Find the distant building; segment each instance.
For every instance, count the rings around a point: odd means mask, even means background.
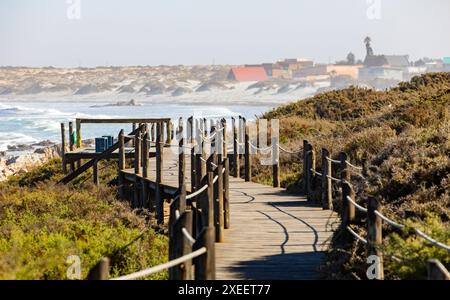
[[[327,74],[334,76],[348,76],[354,79],[358,79],[359,75],[359,69],[363,67],[362,65],[327,65],[327,69],[326,70]]]
[[[409,57],[408,55],[370,55],[372,56],[367,56],[363,64],[367,67],[382,67],[405,68],[410,66]]]
[[[313,76],[319,76],[328,75],[327,69],[327,65],[314,65],[316,66],[302,68],[294,72],[293,73],[293,77],[298,78],[303,78]]]
[[[291,79],[292,77],[292,71],[283,69],[279,69],[277,68],[272,70],[272,78],[287,79]]]
[[[450,57],[444,57],[443,60],[443,64],[446,65],[450,65]]]
[[[304,59],[286,59],[282,61],[278,61],[277,64],[281,70],[282,69],[292,71],[296,71],[303,68],[312,67],[314,66],[314,62],[310,60]]]
[[[228,80],[230,80],[242,82],[259,81],[263,81],[268,80],[268,77],[266,72],[264,68],[262,67],[234,67],[236,68],[231,68],[231,69],[227,77]]]
[[[359,71],[359,79],[361,80],[365,80],[369,81],[371,80],[378,79],[395,80],[402,81],[403,79],[404,74],[404,70],[399,68],[393,68],[385,67],[379,66],[381,67],[370,67],[360,68]]]

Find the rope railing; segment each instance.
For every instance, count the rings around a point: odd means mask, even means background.
[[[362,167],[356,166],[351,163],[350,162],[346,160],[345,163],[349,166],[357,170],[358,170],[362,171],[363,169]]]
[[[249,141],[249,143],[250,147],[251,147],[256,150],[258,151],[265,152],[270,152],[272,149],[272,147],[270,146],[263,148],[258,147],[253,144]]]
[[[349,202],[351,203],[357,208],[361,211],[367,213],[368,211],[367,209],[358,204],[349,196],[346,197]]]
[[[207,251],[206,246],[199,249],[188,254],[163,264],[158,265],[144,270],[127,275],[111,279],[112,280],[135,280],[147,277],[151,275],[168,269],[189,261],[206,253]]]
[[[367,244],[367,240],[362,237],[355,232],[350,226],[347,226],[346,229],[356,238],[365,244]]]
[[[192,246],[194,245],[196,241],[191,235],[186,228],[183,227],[182,230],[182,232],[184,236],[189,242],[191,245]]]
[[[188,200],[193,198],[199,195],[205,191],[206,189],[207,191],[208,186],[206,183],[202,188],[197,191],[186,196],[187,201]]]
[[[278,144],[278,148],[282,151],[289,154],[296,155],[294,154],[299,154],[303,152],[303,150],[295,151],[290,150],[286,149],[279,145]]]
[[[327,160],[331,162],[336,164],[340,164],[341,162],[342,161],[332,159],[328,157],[326,157]]]
[[[318,172],[311,168],[310,171],[314,173],[314,174],[319,176],[323,176],[323,174],[319,172]]]
[[[342,180],[329,175],[326,175],[327,178],[332,180],[333,181],[338,182],[336,183],[341,183],[342,181]]]

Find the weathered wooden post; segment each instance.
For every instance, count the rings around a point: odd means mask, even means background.
[[[271,145],[272,147],[272,163],[273,183],[273,187],[276,188],[280,187],[279,177],[280,175],[280,162],[279,143],[279,139],[276,135],[276,137],[272,137]]]
[[[347,160],[348,158],[347,154],[345,152],[341,152],[339,155],[340,165],[340,177],[341,181],[350,181],[350,173],[348,170]]]
[[[304,140],[303,143],[303,189],[304,195],[307,195],[308,193],[308,163],[309,165],[308,158],[309,158],[308,154],[309,144],[307,140]]]
[[[431,259],[427,261],[428,280],[450,280],[450,273],[441,262],[436,259]]]
[[[184,212],[186,209],[186,166],[185,157],[183,129],[183,125],[181,121],[178,129],[179,147],[179,158],[178,156],[179,164],[178,181],[180,194],[179,199],[179,204],[178,208],[180,212]]]
[[[61,150],[62,166],[62,170],[63,174],[67,174],[67,170],[66,155],[65,156],[66,150],[66,137],[65,124],[63,123],[61,123]]]
[[[188,234],[192,236],[192,228],[193,216],[192,211],[188,210],[183,212],[175,223],[173,229],[174,246],[173,253],[173,259],[179,258],[192,252],[192,246],[189,240],[184,236],[183,229],[186,230]],[[182,264],[177,266],[173,268],[173,279],[178,280],[192,280],[192,261],[187,261]]]
[[[80,119],[76,119],[76,146],[77,148],[81,148],[82,144],[81,127],[81,121]]]
[[[205,223],[209,225],[206,225],[212,229],[214,229],[215,228],[214,223],[214,173],[213,168],[211,163],[213,159],[213,155],[211,155],[208,159],[207,168],[208,166],[207,179],[208,188],[207,191],[207,203],[205,203],[205,207],[202,207],[202,211],[203,209]]]
[[[140,180],[139,176],[141,173],[141,161],[142,157],[141,150],[141,135],[140,131],[135,134],[134,141],[134,195],[132,203],[132,208],[137,208],[140,200],[140,193],[139,188],[141,183]]]
[[[98,165],[98,160],[95,160],[93,166],[93,183],[96,185],[100,184],[99,183]]]
[[[75,139],[74,133],[73,122],[69,122],[69,148],[70,152],[72,152],[74,151],[75,143],[74,137]],[[75,165],[73,161],[71,161],[70,164],[70,169],[72,173],[75,169]]]
[[[382,248],[381,250],[382,242],[382,221],[380,217],[375,214],[375,210],[380,210],[380,206],[378,200],[373,197],[368,197],[367,204],[367,258],[373,255],[376,256],[376,264],[375,269],[378,276],[376,279],[380,280],[384,279],[383,259]]]
[[[164,204],[161,191],[162,178],[163,160],[163,151],[162,128],[162,123],[158,122],[156,132],[157,133],[156,138],[156,172],[155,193],[156,211],[157,217],[157,221],[160,225],[164,223]]]
[[[118,172],[119,190],[119,194],[122,199],[124,199],[125,195],[124,184],[125,182],[124,175],[122,172],[125,168],[126,157],[125,156],[125,145],[124,130],[122,129],[119,133],[118,139],[119,145],[119,150],[118,167],[119,171]]]
[[[144,134],[142,140],[142,178],[141,182],[142,186],[142,196],[140,206],[141,208],[148,207],[149,193],[149,186],[147,181],[149,176],[149,153],[150,147],[149,134],[149,130],[147,126],[145,126],[145,129]]]
[[[104,257],[91,269],[88,275],[88,280],[108,280],[109,278],[109,270],[110,262],[109,258]]]
[[[362,161],[362,176],[364,177],[368,176],[368,165],[367,156],[366,152],[363,156]]]
[[[224,161],[225,168],[224,177],[224,195],[223,199],[224,205],[224,228],[229,230],[230,226],[230,205],[229,184],[229,179],[230,173],[229,160],[227,156]]]
[[[316,164],[315,157],[315,153],[312,145],[308,143],[307,165],[307,180],[308,186],[307,190],[308,190],[307,194],[308,201],[312,201],[313,199],[315,173],[312,171],[315,170]]]
[[[170,144],[169,145],[172,143],[173,133],[173,125],[172,121],[168,121],[166,124],[167,133],[165,134],[167,134],[166,139],[166,144]]]
[[[224,240],[224,192],[223,187],[224,179],[223,170],[224,172],[223,161],[223,143],[222,139],[223,131],[218,130],[216,135],[217,139],[216,138],[217,142],[215,146],[215,151],[217,154],[217,173],[218,179],[216,183],[215,194],[215,201],[214,214],[215,218],[216,238],[216,242],[223,242]]]
[[[204,228],[197,237],[196,241],[193,247],[193,252],[204,247],[207,249],[206,253],[194,259],[195,271],[195,280],[216,280],[215,252],[214,235],[214,228],[209,226]]]
[[[353,223],[355,219],[355,206],[347,199],[350,198],[354,201],[355,201],[355,193],[353,188],[349,181],[344,181],[341,183],[342,189],[342,211],[341,215],[342,221],[344,225],[348,225]]]
[[[330,159],[331,159],[329,151],[323,147],[322,152],[322,204],[322,208],[325,209],[333,209],[332,198],[332,178],[331,180],[332,172],[332,167]]]
[[[157,124],[153,123],[151,125],[151,134],[150,132],[151,138],[151,142],[155,142],[156,138],[156,125]]]
[[[240,165],[239,154],[238,135],[238,129],[236,125],[236,121],[235,118],[232,118],[233,138],[233,159],[234,177],[239,179],[240,175]]]
[[[249,128],[247,124],[245,119],[244,118],[245,132],[245,180],[246,182],[250,182],[252,178],[251,169],[251,162],[250,143]]]

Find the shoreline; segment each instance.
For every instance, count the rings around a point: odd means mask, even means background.
[[[0,157],[0,182],[4,182],[11,176],[17,175],[21,174],[26,173],[32,169],[41,165],[55,158],[60,157],[61,145],[54,145],[35,148],[34,152],[22,151],[6,151],[4,156]],[[15,153],[22,153],[20,154],[13,154]]]

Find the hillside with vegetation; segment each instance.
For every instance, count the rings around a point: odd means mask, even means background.
[[[417,227],[442,243],[450,245],[450,73],[435,73],[417,77],[390,90],[380,91],[354,87],[325,93],[278,108],[265,114],[263,118],[280,120],[280,140],[286,148],[301,149],[304,138],[312,144],[319,159],[321,148],[329,149],[335,159],[341,150],[347,153],[351,162],[360,165],[365,157],[368,162],[368,174],[364,180],[357,176],[351,176],[356,189],[358,202],[365,206],[365,199],[370,195],[380,199],[384,214],[394,220]],[[437,258],[450,268],[450,256],[447,251],[433,247],[418,237],[383,226],[386,277],[392,279],[424,278],[426,274],[426,262],[428,258]],[[367,267],[364,257],[364,247],[359,243],[343,237],[342,232],[337,230],[324,270],[325,278],[341,279],[364,278]],[[281,158],[282,185],[297,193],[302,185],[302,163],[300,155],[283,154]],[[269,183],[271,171],[268,167],[257,167],[253,173],[259,182]],[[340,208],[339,190],[334,190],[334,206],[338,212]],[[365,237],[365,229],[361,227],[359,233]]]
[[[159,264],[167,260],[167,237],[151,228],[151,218],[144,212],[138,214],[130,209],[129,204],[118,200],[116,187],[106,184],[96,186],[91,183],[92,173],[88,172],[77,179],[75,183],[65,186],[56,184],[61,177],[61,160],[54,160],[25,174],[12,177],[7,181],[0,184],[0,279],[59,279],[67,279],[67,271],[71,263],[66,261],[68,257],[74,255],[79,256],[81,261],[81,279],[87,278],[89,272],[99,261],[102,257],[109,257],[111,261],[111,278],[135,272],[147,267]],[[118,171],[109,162],[101,166],[101,182],[112,182]],[[163,279],[167,277],[166,273],[153,275],[152,279]]]

